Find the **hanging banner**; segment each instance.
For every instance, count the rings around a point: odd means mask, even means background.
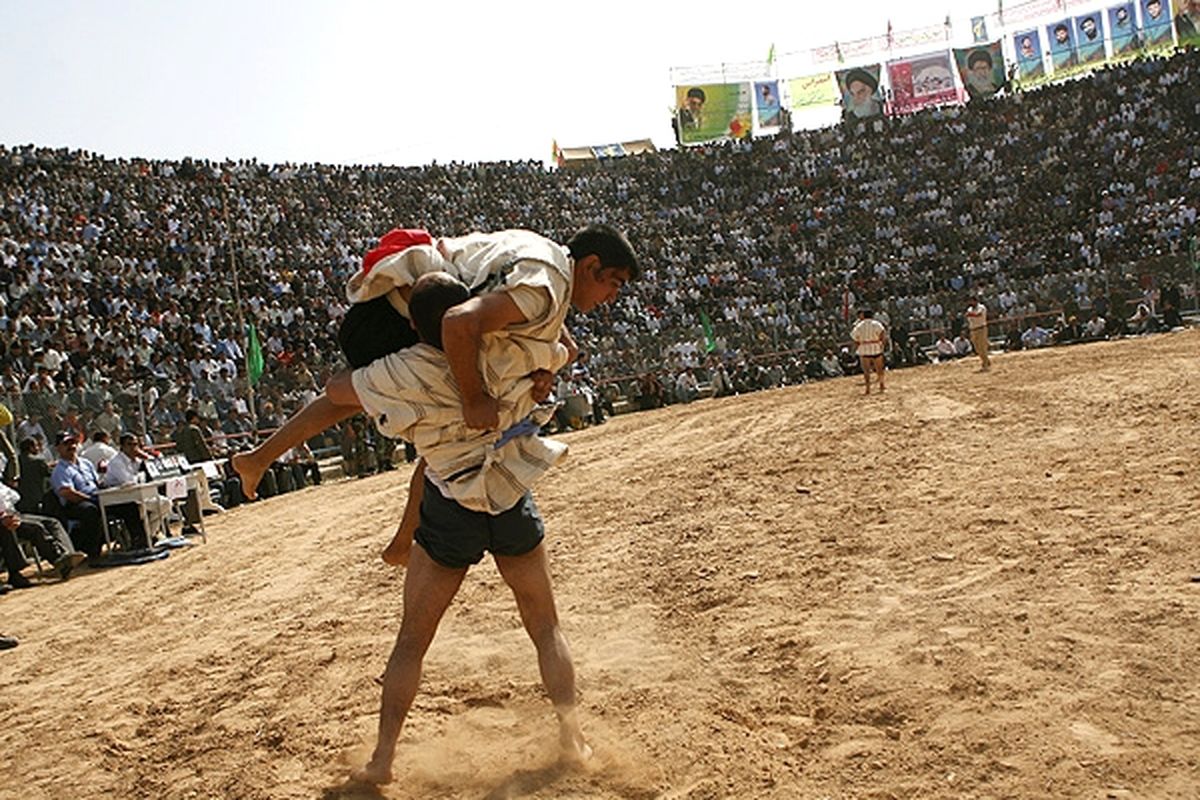
[[[962,83],[970,100],[979,100],[991,97],[1005,84],[1006,69],[1000,40],[979,46],[953,50],[955,62]]]
[[[1060,21],[1046,26],[1045,28],[1048,39],[1052,68],[1055,73],[1060,72],[1076,66],[1077,62],[1074,38],[1069,18],[1065,18]]]
[[[733,84],[676,85],[676,113],[675,122],[679,141],[684,144],[697,144],[725,138],[742,138],[750,135],[751,126],[750,83]]]
[[[1172,13],[1171,0],[1140,0],[1142,19],[1143,38],[1146,48],[1158,48],[1173,44],[1173,34],[1171,21]]]
[[[1040,32],[1034,28],[1014,35],[1014,44],[1017,60],[1019,78],[1023,80],[1030,80],[1045,77],[1045,70],[1040,39]]]
[[[793,78],[788,81],[790,108],[794,110],[808,107],[831,106],[836,104],[838,95],[837,86],[832,73],[827,72],[814,75]]]
[[[987,42],[988,37],[985,17],[979,16],[971,18],[971,29],[974,43],[978,44]]]
[[[883,102],[880,87],[881,64],[875,64],[866,66],[836,71],[835,76],[843,107],[843,117],[851,119],[868,119],[881,116],[883,112]]]
[[[1177,0],[1179,8],[1174,20],[1176,33],[1179,45],[1200,45],[1200,0]]]
[[[1076,54],[1079,64],[1094,64],[1106,61],[1105,42],[1101,25],[1101,15],[1099,11],[1075,17]]]
[[[950,52],[941,52],[887,62],[888,74],[892,95],[892,109],[898,113],[908,113],[925,107],[958,99],[958,92],[954,83]]]
[[[1141,44],[1135,22],[1133,2],[1127,2],[1111,7],[1107,11],[1109,32],[1112,46],[1112,54],[1116,56],[1134,53],[1140,48]]]
[[[781,109],[778,81],[761,81],[754,84],[755,108],[757,113],[759,129],[768,132],[778,131],[781,123]]]

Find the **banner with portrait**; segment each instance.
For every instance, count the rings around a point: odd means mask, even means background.
[[[1101,11],[1097,11],[1074,17],[1075,29],[1076,52],[1078,63],[1083,65],[1100,63],[1106,61],[1105,38],[1103,33]]]
[[[835,71],[835,77],[843,108],[843,116],[848,119],[869,119],[883,115],[883,99],[880,87],[881,65],[876,64]]]
[[[1137,28],[1133,2],[1126,2],[1107,9],[1108,27],[1112,48],[1112,56],[1117,56],[1136,53],[1140,49],[1141,43]]]
[[[697,144],[727,138],[743,138],[749,136],[751,131],[751,87],[749,83],[724,84],[680,85],[675,87],[676,95],[676,107],[675,120],[679,141],[683,144]]]
[[[754,82],[755,109],[757,116],[757,124],[759,129],[768,132],[777,131],[781,125],[782,109],[779,90],[778,81],[772,80]]]
[[[971,30],[974,44],[982,44],[987,42],[988,37],[985,17],[981,16],[971,18]]]
[[[1200,0],[1176,0],[1177,12],[1174,18],[1175,27],[1179,45],[1200,45]]]
[[[1158,48],[1173,45],[1172,13],[1173,13],[1171,0],[1139,0],[1142,18],[1142,26],[1144,46],[1148,49]]]
[[[953,50],[954,59],[960,78],[969,98],[973,100],[985,99],[992,96],[1006,83],[1006,66],[1004,62],[1001,41],[996,41],[967,48]]]
[[[1021,80],[1028,80],[1039,79],[1045,76],[1045,69],[1040,38],[1040,32],[1036,29],[1031,29],[1026,31],[1015,34],[1013,39],[1018,68],[1018,75]]]
[[[832,73],[827,72],[818,74],[793,78],[788,81],[788,85],[790,102],[789,106],[793,111],[804,108],[836,105],[838,96],[837,86]]]
[[[958,100],[959,94],[954,82],[951,56],[948,51],[933,53],[887,62],[888,74],[892,95],[892,108],[897,113],[909,113],[933,105]]]
[[[1078,63],[1076,53],[1074,37],[1070,18],[1065,18],[1057,22],[1045,26],[1052,67],[1054,72],[1060,72],[1075,67]]]

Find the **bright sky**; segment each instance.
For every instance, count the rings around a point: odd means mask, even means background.
[[[0,103],[0,143],[79,147],[109,156],[240,158],[254,156],[265,162],[426,164],[430,162],[549,158],[553,138],[565,148],[651,137],[660,147],[674,146],[669,114],[672,103],[671,68],[764,60],[775,43],[779,79],[814,71],[806,57],[787,55],[830,43],[884,33],[889,15],[897,31],[940,23],[952,4],[956,40],[969,41],[967,16],[995,12],[995,0],[973,2],[861,0],[851,5],[820,2],[661,3],[648,0],[607,2],[512,2],[309,0],[269,3],[251,0],[0,0],[4,44],[0,49],[4,89]]]

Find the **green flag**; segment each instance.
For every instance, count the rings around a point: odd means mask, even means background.
[[[704,333],[705,341],[705,353],[712,353],[716,348],[716,343],[711,320],[705,312],[701,309],[700,317]]]
[[[770,47],[766,62],[768,66],[773,65],[775,58],[775,45],[773,42]]]
[[[248,344],[246,352],[246,369],[249,386],[254,386],[260,379],[264,370],[264,358],[254,323],[248,323]]]

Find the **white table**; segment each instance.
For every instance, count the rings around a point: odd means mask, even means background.
[[[149,482],[132,484],[102,489],[98,493],[98,503],[101,514],[102,530],[107,544],[112,545],[108,531],[106,507],[131,502],[136,503],[150,544],[154,544],[146,505],[148,501],[157,501],[172,478],[165,478]],[[177,477],[185,479],[187,492],[197,492],[199,488],[199,480],[194,473],[189,473]],[[165,515],[162,519],[162,529],[165,537],[170,538],[170,529]],[[198,524],[205,543],[207,539],[202,513]]]

